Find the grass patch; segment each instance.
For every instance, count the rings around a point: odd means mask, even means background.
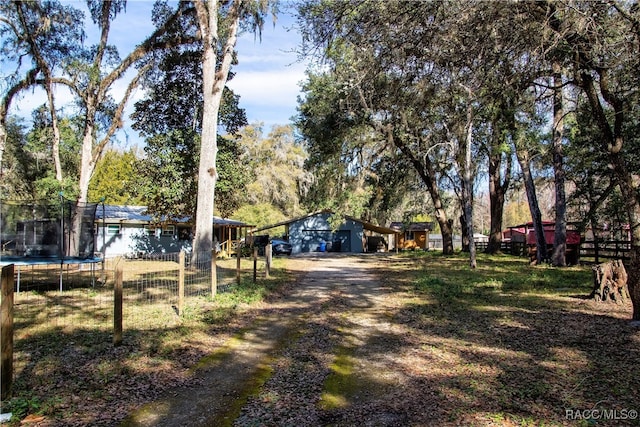
[[[422,381],[432,386],[422,393],[437,392],[434,406],[443,410],[442,420],[458,425],[491,425],[496,422],[511,425],[566,425],[565,409],[591,408],[598,404],[607,409],[636,408],[640,394],[633,387],[640,387],[640,372],[635,363],[640,334],[628,325],[631,307],[598,303],[586,299],[592,289],[592,272],[588,266],[557,268],[546,265],[530,266],[526,258],[478,254],[478,267],[472,270],[468,264],[468,254],[459,253],[449,257],[427,252],[399,256],[379,272],[403,301],[393,317],[394,321],[408,330],[423,345],[410,350],[413,366],[421,366],[418,372]],[[638,420],[632,420],[631,425],[639,425]],[[626,367],[616,370],[611,366]]]
[[[478,267],[474,269],[468,268],[468,254],[460,253],[448,257],[432,252],[423,252],[418,254],[411,254],[411,258],[423,268],[413,271],[413,283],[416,290],[438,295],[455,297],[464,294],[480,296],[489,291],[513,292],[518,293],[529,292],[539,294],[568,294],[578,292],[589,293],[592,285],[592,273],[590,268],[582,266],[557,268],[546,265],[540,266],[530,266],[527,259],[504,255],[477,254]]]
[[[349,404],[349,400],[352,396],[353,392],[357,390],[358,386],[357,382],[354,376],[354,362],[353,355],[354,349],[350,347],[341,346],[336,349],[336,355],[330,366],[330,372],[325,380],[322,394],[318,404],[321,409],[328,410],[343,408]]]
[[[259,273],[257,282],[253,283],[251,272],[243,270],[241,283],[229,286],[213,298],[202,295],[187,296],[183,316],[178,316],[175,307],[177,303],[177,290],[175,278],[175,262],[134,262],[125,265],[124,314],[124,344],[119,347],[112,347],[113,293],[111,285],[83,286],[59,293],[58,288],[26,290],[16,294],[14,316],[15,328],[13,397],[2,404],[3,410],[13,410],[14,420],[7,425],[17,425],[27,414],[38,414],[63,425],[67,416],[87,415],[86,425],[92,424],[92,416],[99,417],[113,401],[118,401],[121,395],[136,396],[123,404],[132,405],[147,394],[155,395],[158,388],[178,385],[189,378],[188,368],[221,343],[218,333],[243,327],[241,321],[235,321],[263,304],[293,279],[286,269],[286,260],[278,259],[273,264],[270,279],[264,279],[264,272]],[[28,277],[23,274],[23,285]]]

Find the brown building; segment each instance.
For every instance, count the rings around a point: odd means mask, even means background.
[[[402,250],[415,250],[417,249],[428,250],[428,239],[430,231],[433,229],[433,222],[413,222],[409,223],[397,222],[392,222],[390,228],[398,231],[397,249]]]

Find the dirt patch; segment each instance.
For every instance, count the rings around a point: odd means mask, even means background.
[[[311,323],[318,322],[333,305],[331,301],[340,296],[342,287],[355,280],[373,282],[363,276],[364,266],[358,266],[359,274],[354,271],[354,266],[358,259],[340,256],[329,257],[292,258],[288,268],[298,271],[307,271],[289,295],[274,303],[264,315],[259,315],[248,328],[227,341],[222,347],[199,363],[192,386],[169,391],[163,398],[145,405],[126,419],[124,425],[138,426],[231,425],[240,414],[248,399],[259,394],[264,383],[273,377],[285,352],[292,346],[298,345],[309,333]],[[367,287],[355,286],[349,296],[356,299],[367,298],[364,294]],[[309,386],[308,382],[303,387],[296,383],[293,390]],[[353,279],[355,273],[359,278]]]

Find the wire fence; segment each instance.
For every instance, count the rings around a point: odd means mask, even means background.
[[[181,323],[180,308],[200,305],[204,302],[211,302],[217,293],[232,291],[234,286],[241,281],[250,281],[257,275],[263,277],[267,266],[265,258],[236,258],[211,260],[211,254],[193,254],[168,253],[129,258],[112,258],[95,264],[57,265],[14,265],[12,324],[13,334],[12,377],[37,363],[35,359],[47,357],[47,350],[55,347],[59,350],[66,345],[73,346],[76,338],[83,334],[90,333],[102,340],[109,341],[114,333],[114,288],[117,269],[122,271],[122,323],[124,331],[133,330],[140,332],[174,327]],[[6,381],[6,372],[2,372],[2,381]]]

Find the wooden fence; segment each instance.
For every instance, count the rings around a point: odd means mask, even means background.
[[[0,279],[1,289],[0,314],[0,398],[4,400],[10,397],[13,380],[13,343],[14,331],[13,327],[14,279],[14,265],[10,265],[2,267]]]
[[[598,264],[607,260],[618,259],[625,261],[629,261],[630,241],[614,240],[586,240],[581,242],[579,257],[579,263],[590,264]],[[519,256],[529,256],[530,254],[527,245],[522,242],[502,242],[501,247],[501,252]],[[485,250],[488,246],[488,242],[476,242],[476,249],[480,252]]]
[[[593,263],[598,264],[604,261],[612,259],[620,259],[627,262],[630,258],[629,254],[631,247],[630,241],[614,240],[589,240],[581,242],[580,255],[580,262],[585,263]]]

